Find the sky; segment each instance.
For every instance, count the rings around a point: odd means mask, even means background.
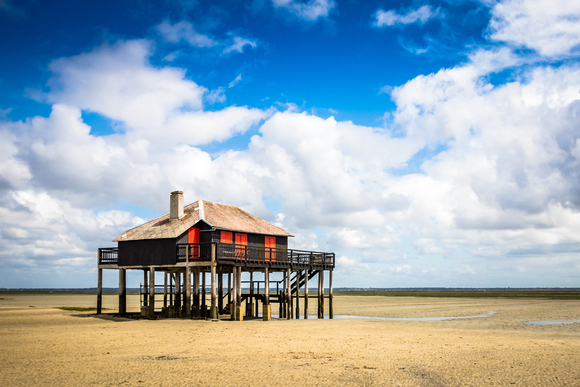
[[[169,192],[182,189],[186,204],[200,199],[234,205],[292,232],[291,248],[336,252],[334,287],[580,287],[580,2],[568,0],[519,0],[361,1],[347,0],[153,1],[140,0],[85,2],[72,1],[0,0],[0,287],[96,287],[96,248],[114,246],[112,240],[128,229],[169,212]],[[104,287],[117,287],[118,276],[113,271],[104,274]],[[127,286],[138,287],[143,274],[130,273]]]

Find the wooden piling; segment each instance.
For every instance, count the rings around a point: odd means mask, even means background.
[[[242,299],[241,295],[242,287],[241,282],[242,272],[242,268],[238,266],[237,271],[237,302],[237,310],[236,315],[237,321],[241,321],[243,320],[242,307]]]
[[[210,317],[213,319],[217,319],[218,316],[217,311],[217,304],[216,281],[216,272],[217,268],[216,259],[216,244],[212,242],[211,249],[211,268],[210,273],[211,271],[211,304]]]
[[[324,316],[324,270],[319,270],[318,277],[318,309],[318,318],[323,320]]]
[[[271,308],[269,298],[269,269],[265,267],[265,273],[264,271],[265,279],[264,295],[263,312],[263,320],[266,321],[270,321],[271,317]]]
[[[329,272],[329,318],[332,319],[333,319],[333,272],[332,268]]]
[[[191,268],[188,264],[186,267],[185,276],[185,285],[184,283],[185,291],[185,298],[184,302],[185,308],[185,317],[190,318],[191,316],[191,273]]]
[[[218,311],[218,314],[222,314],[223,308],[223,278],[224,274],[221,270],[218,274],[218,287],[217,292],[218,290],[218,298],[217,296],[218,303],[217,307]]]
[[[148,276],[149,274],[147,269],[143,269],[143,273],[144,277],[143,282],[143,307],[147,308],[149,304],[148,301],[149,288],[148,283]],[[142,315],[147,313],[142,311]]]
[[[99,268],[98,271],[98,280],[97,301],[97,308],[96,313],[101,315],[102,311],[102,285],[103,269]]]
[[[297,273],[297,282],[296,291],[297,289],[296,296],[296,304],[295,308],[296,310],[295,314],[297,320],[298,319],[300,318],[300,302],[299,295],[301,276],[301,270],[298,270]]]
[[[149,270],[149,304],[148,317],[152,318],[154,317],[155,303],[155,267],[151,266]]]
[[[167,310],[167,300],[168,302],[167,292],[168,275],[167,271],[164,271],[164,291],[163,306],[164,310]]]
[[[205,271],[201,271],[201,312],[200,317],[204,318],[208,318],[207,314],[206,295],[206,273]]]
[[[305,276],[304,295],[304,319],[308,319],[308,287],[309,271],[307,268],[305,271]]]
[[[200,277],[200,272],[197,268],[193,270],[193,302],[194,314],[193,312],[194,317],[200,317],[200,280],[199,275]]]
[[[175,315],[179,317],[181,317],[181,273],[176,271],[175,276]]]
[[[231,279],[232,279],[231,294],[231,300],[230,307],[231,319],[235,321],[237,320],[237,314],[236,316],[237,308],[237,269],[235,266],[230,270],[232,270]]]
[[[126,314],[126,269],[119,268],[119,314],[122,315]]]
[[[285,306],[286,311],[286,315],[288,320],[291,319],[291,309],[290,305],[291,297],[290,298],[291,292],[291,271],[289,267],[286,271],[286,296],[285,294],[286,302],[286,308]]]

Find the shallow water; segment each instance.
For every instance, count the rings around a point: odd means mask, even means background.
[[[360,316],[344,315],[335,315],[333,319],[365,319],[380,320],[403,321],[440,321],[460,319],[465,319],[480,318],[489,317],[495,314],[495,311],[491,311],[484,314],[469,316],[462,316],[440,317],[427,317],[405,318],[383,317]],[[272,315],[272,318],[278,318],[278,315]],[[311,319],[316,319],[316,316],[310,316]],[[303,316],[300,316],[300,319],[303,319]],[[326,315],[324,319],[328,318]]]
[[[524,323],[527,325],[558,325],[567,324],[580,323],[580,319],[572,319],[568,320],[555,320],[535,321],[530,321]]]

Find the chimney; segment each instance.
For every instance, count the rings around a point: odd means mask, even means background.
[[[169,220],[171,221],[180,219],[184,216],[184,212],[183,191],[172,191],[170,198],[170,216]]]

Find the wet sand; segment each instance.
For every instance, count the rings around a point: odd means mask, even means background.
[[[64,385],[195,386],[345,385],[360,386],[487,386],[491,385],[520,386],[580,386],[580,324],[542,326],[526,325],[526,321],[580,319],[580,301],[521,299],[495,299],[335,296],[335,314],[398,318],[423,317],[474,316],[496,311],[491,317],[437,321],[366,320],[362,319],[246,321],[242,322],[169,319],[152,321],[117,318],[106,315],[98,317],[88,312],[72,312],[53,309],[60,306],[90,307],[95,305],[96,296],[68,294],[30,294],[0,293],[0,370],[0,386]],[[128,309],[137,311],[138,296],[128,295]],[[116,296],[104,296],[104,307],[116,308]],[[316,312],[316,302],[311,302],[310,310]]]

